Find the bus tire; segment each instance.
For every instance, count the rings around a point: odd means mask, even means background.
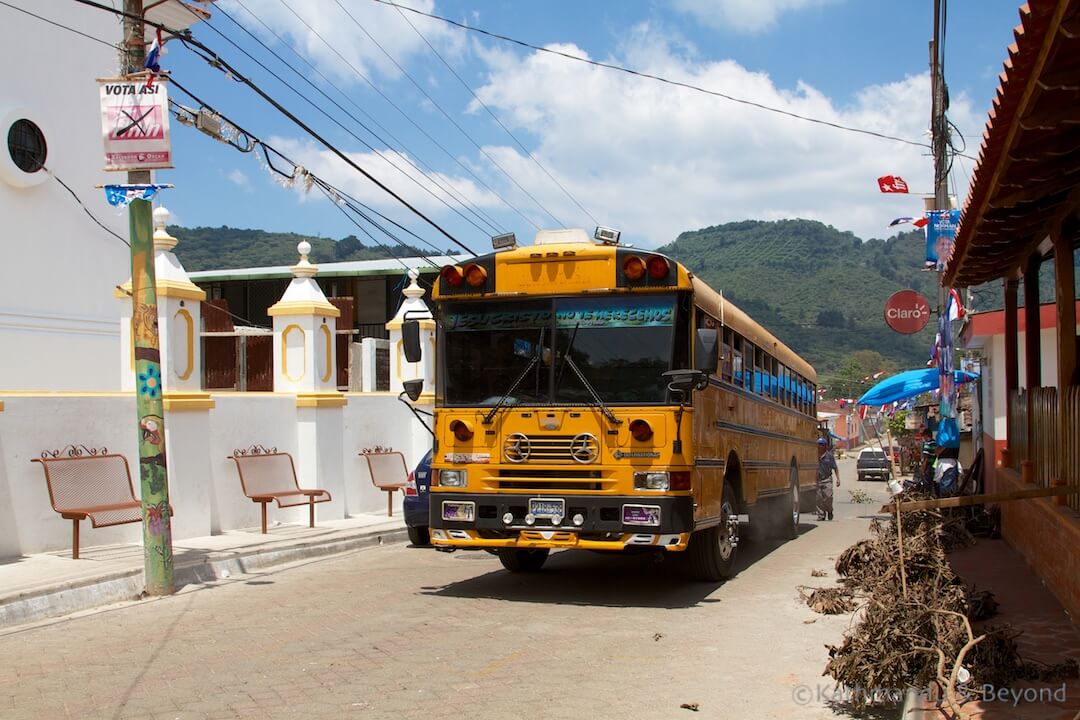
[[[789,540],[796,539],[798,535],[801,513],[802,501],[797,467],[792,466],[790,470],[789,491],[780,504],[783,515],[778,513],[778,521],[782,530],[782,538]]]
[[[736,498],[730,484],[725,483],[723,492],[721,524],[694,532],[690,540],[688,552],[692,572],[698,579],[709,582],[716,582],[729,578],[733,575],[739,534]]]
[[[524,549],[504,548],[497,551],[499,559],[505,569],[514,573],[526,573],[539,571],[545,563],[549,554],[549,549]]]

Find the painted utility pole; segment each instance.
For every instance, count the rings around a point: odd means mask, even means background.
[[[931,131],[934,162],[934,209],[940,213],[952,209],[948,192],[948,129],[946,118],[948,99],[942,68],[942,32],[944,24],[942,0],[934,0],[934,26],[933,39],[930,45],[930,60],[932,104]],[[937,302],[940,336],[939,366],[943,362],[947,343],[951,345],[951,338],[946,338],[944,333],[951,333],[951,325],[947,319],[943,320],[942,316],[947,314],[948,290],[941,283],[941,272],[939,271],[938,295]],[[951,396],[953,384],[943,382],[940,389],[938,421],[939,433],[946,416],[951,416],[953,401]],[[942,267],[947,258],[938,257],[938,266]],[[951,368],[945,368],[951,373]]]
[[[142,500],[145,590],[150,595],[166,595],[174,593],[174,582],[170,508],[167,476],[162,377],[161,369],[151,203],[143,199],[133,199],[129,206],[132,292],[132,339],[136,376],[136,403],[138,419],[140,495]],[[143,0],[125,0],[123,64],[122,75],[128,75],[143,71],[145,60],[145,38],[143,18]],[[128,184],[151,184],[150,170],[128,171]]]

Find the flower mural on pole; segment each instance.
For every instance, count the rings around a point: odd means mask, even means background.
[[[147,367],[145,371],[137,374],[140,395],[145,395],[153,399],[160,397],[161,393],[161,377],[159,367],[152,365]]]

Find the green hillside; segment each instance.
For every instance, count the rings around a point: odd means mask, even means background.
[[[883,309],[886,299],[897,290],[911,288],[921,292],[935,305],[937,274],[922,272],[925,244],[922,231],[902,233],[887,240],[862,241],[849,232],[842,232],[812,220],[790,220],[773,222],[741,221],[685,233],[659,250],[674,257],[758,320],[790,347],[810,361],[825,377],[840,372],[849,356],[859,351],[877,351],[888,364],[903,369],[925,364],[934,336],[933,321],[919,334],[909,336],[896,333],[884,324]],[[882,368],[866,367],[868,373]]]
[[[292,266],[298,259],[296,245],[304,239],[312,245],[311,260],[316,263],[407,257],[433,254],[432,249],[420,250],[415,247],[392,245],[392,253],[377,245],[366,246],[352,234],[340,240],[306,236],[293,233],[277,233],[260,230],[230,228],[225,226],[216,228],[204,227],[187,228],[169,225],[168,231],[181,242],[176,249],[177,256],[187,271],[214,270],[272,266]]]

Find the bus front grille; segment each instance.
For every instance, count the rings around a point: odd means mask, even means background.
[[[495,482],[497,489],[504,490],[533,491],[602,491],[611,481],[604,481],[599,471],[569,469],[561,470],[530,470],[513,468],[499,470]]]

